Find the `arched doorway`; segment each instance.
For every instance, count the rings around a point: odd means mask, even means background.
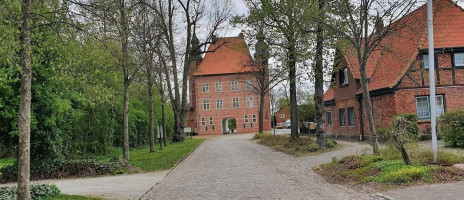
[[[234,133],[236,129],[236,122],[235,118],[226,118],[222,120],[222,128],[223,134],[225,134]]]

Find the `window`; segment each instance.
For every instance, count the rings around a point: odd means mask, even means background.
[[[349,125],[351,126],[355,126],[355,114],[354,109],[353,107],[349,107],[348,110],[348,115]]]
[[[233,108],[239,108],[240,107],[239,102],[239,98],[233,98]]]
[[[216,109],[218,110],[223,108],[223,99],[217,99],[216,102]]]
[[[247,97],[247,107],[254,107],[253,101],[253,97]]]
[[[253,88],[253,82],[251,80],[247,80],[245,83],[246,85],[245,89],[248,90],[252,90]]]
[[[238,81],[232,81],[231,84],[231,90],[236,91],[238,90]]]
[[[249,120],[248,115],[245,115],[244,118],[244,123],[249,123]]]
[[[216,82],[218,83],[215,83],[216,92],[222,92],[222,83],[220,82]]]
[[[340,122],[340,126],[346,126],[345,115],[345,109],[339,109],[339,116]]]
[[[421,97],[416,97],[416,110],[418,118],[419,119],[425,119],[430,118],[431,114],[430,113],[430,105],[429,96],[419,96]],[[436,105],[437,117],[444,113],[444,102],[443,95],[437,95],[436,98]]]
[[[428,69],[429,67],[429,59],[428,54],[423,54],[422,57],[422,65],[424,69]]]
[[[206,125],[205,118],[201,118],[201,125],[204,125],[202,126]]]
[[[210,100],[203,100],[203,106],[204,110],[210,110]]]
[[[280,118],[285,118],[285,114],[280,114]]]
[[[209,124],[212,125],[213,125],[213,117],[210,117],[209,120]]]
[[[332,125],[332,116],[330,111],[328,111],[326,115],[327,121],[327,125],[330,126]]]
[[[340,71],[339,73],[340,85],[344,85],[348,84],[348,73],[347,68],[345,68],[341,70]]]
[[[252,115],[252,122],[254,123],[258,122],[257,121],[256,115]]]
[[[464,53],[455,53],[454,56],[454,66],[457,67],[464,67]]]
[[[205,83],[207,84],[202,84],[202,92],[204,93],[208,93],[209,91],[209,84]]]

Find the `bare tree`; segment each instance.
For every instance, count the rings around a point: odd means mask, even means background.
[[[367,120],[372,145],[374,154],[378,154],[379,146],[373,118],[372,105],[368,86],[369,78],[366,72],[367,62],[372,52],[382,49],[382,43],[383,39],[390,35],[395,31],[407,25],[403,23],[396,23],[400,18],[411,11],[418,0],[362,0],[358,2],[353,2],[349,0],[342,0],[340,1],[333,1],[327,8],[332,8],[330,12],[335,14],[333,20],[326,20],[325,25],[339,34],[342,39],[347,42],[348,49],[353,49],[357,59],[361,80],[361,87],[363,94],[363,105]]]
[[[18,175],[18,189],[17,191],[19,200],[26,200],[31,199],[29,182],[30,180],[30,140],[31,108],[31,82],[32,78],[31,55],[31,41],[30,41],[32,14],[31,14],[33,2],[32,0],[22,0],[22,20],[20,36],[21,51],[21,65],[22,69],[21,76],[20,102],[19,106],[18,119],[19,143]]]

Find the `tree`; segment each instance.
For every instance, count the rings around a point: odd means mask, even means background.
[[[263,24],[270,34],[270,41],[274,41],[269,45],[272,45],[282,49],[285,59],[286,67],[288,71],[288,80],[290,83],[290,106],[291,134],[290,141],[299,141],[298,126],[296,88],[297,74],[296,76],[297,63],[304,59],[304,52],[307,46],[308,42],[307,34],[305,30],[309,29],[309,19],[312,3],[310,0],[287,0],[283,1],[261,0],[247,0],[245,2],[250,12],[247,22],[251,24]]]
[[[18,122],[19,138],[19,148],[18,171],[18,199],[23,200],[31,199],[29,182],[30,180],[30,142],[31,120],[31,85],[32,77],[31,54],[31,41],[30,37],[31,33],[32,7],[33,3],[32,0],[22,0],[22,22],[20,34],[21,54],[21,66],[22,70],[21,75],[21,94],[19,106]]]
[[[334,14],[333,19],[325,21],[324,25],[335,32],[344,40],[340,42],[344,49],[354,50],[358,64],[361,80],[360,80],[362,92],[362,101],[368,124],[369,131],[374,154],[378,155],[379,145],[375,128],[373,117],[371,100],[368,86],[369,78],[366,72],[367,62],[372,52],[383,49],[383,39],[390,35],[396,30],[407,25],[403,23],[395,23],[404,15],[410,12],[417,1],[415,0],[388,0],[384,1],[378,0],[362,0],[358,2],[352,2],[349,0],[333,1],[326,7],[331,8],[330,12]],[[375,10],[377,13],[372,12]]]

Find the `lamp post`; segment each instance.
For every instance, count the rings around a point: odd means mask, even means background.
[[[432,146],[434,161],[436,164],[437,160],[437,144],[436,121],[436,106],[435,83],[435,71],[434,54],[433,21],[433,7],[432,0],[427,0],[427,7],[428,29],[428,50],[429,72],[430,98],[429,96],[430,101],[431,115],[431,122],[432,142]]]

